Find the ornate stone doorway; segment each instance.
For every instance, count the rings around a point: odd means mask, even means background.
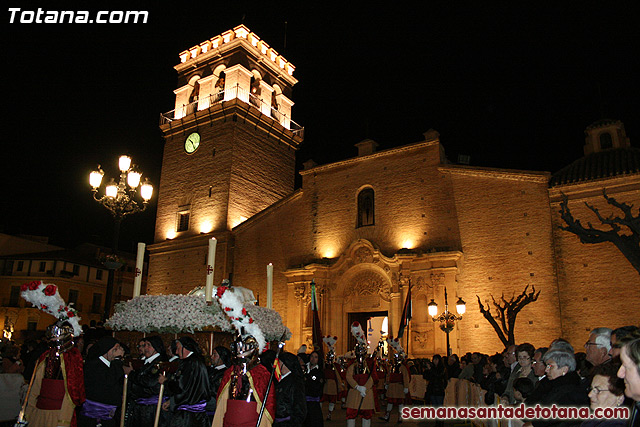
[[[290,269],[284,273],[287,278],[289,307],[286,324],[293,332],[292,348],[310,340],[310,329],[307,323],[309,308],[309,283],[315,279],[319,298],[322,333],[339,336],[335,351],[341,354],[353,349],[355,343],[351,335],[350,326],[353,320],[358,320],[365,325],[368,318],[383,313],[388,317],[388,331],[391,336],[397,335],[404,302],[409,288],[409,283],[413,284],[412,297],[414,308],[414,316],[406,336],[406,350],[411,357],[424,357],[437,353],[444,354],[446,347],[444,335],[435,333],[433,323],[427,314],[427,305],[432,297],[441,304],[445,286],[451,295],[455,295],[457,288],[458,263],[463,253],[457,251],[416,253],[406,251],[389,256],[385,255],[369,241],[360,239],[351,243],[338,258]],[[452,348],[457,351],[457,333],[454,332]]]

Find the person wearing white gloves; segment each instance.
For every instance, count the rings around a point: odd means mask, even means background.
[[[398,405],[399,421],[397,422],[401,423],[402,419],[401,415],[404,404],[412,402],[409,393],[410,375],[407,367],[405,363],[406,355],[399,344],[398,340],[389,340],[395,351],[393,364],[387,374],[386,385],[387,406],[385,416],[379,418],[384,421],[388,422],[394,405]]]
[[[356,417],[362,417],[362,427],[370,427],[372,418],[376,409],[376,404],[375,393],[373,389],[374,383],[377,379],[375,372],[368,363],[366,343],[358,339],[362,333],[355,321],[352,327],[352,332],[358,341],[355,351],[356,357],[356,361],[349,366],[346,373],[346,380],[350,387],[347,397],[346,406],[346,411],[347,427],[355,427]]]

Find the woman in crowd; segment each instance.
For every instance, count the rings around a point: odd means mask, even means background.
[[[322,365],[322,361],[317,351],[313,351],[309,356],[309,362],[307,363],[304,371],[305,375],[305,382],[307,409],[307,416],[304,422],[305,426],[323,426],[323,416],[320,401],[323,393],[324,383],[324,369]]]
[[[458,378],[461,371],[459,359],[457,354],[453,354],[447,358],[447,363],[446,368],[447,374],[447,378]]]
[[[511,404],[515,404],[516,400],[514,396],[514,389],[513,385],[515,380],[519,378],[527,378],[531,380],[534,385],[535,385],[538,379],[533,371],[532,366],[533,356],[535,352],[535,347],[528,343],[523,343],[516,347],[516,355],[518,363],[518,367],[514,369],[509,378],[505,391],[504,398]]]
[[[483,378],[479,385],[488,392],[485,395],[485,404],[490,405],[494,404],[496,394],[499,396],[503,394],[506,388],[509,376],[499,370],[504,367],[503,358],[502,354],[498,353],[488,358],[488,363],[483,368]]]
[[[441,356],[439,354],[435,354],[432,359],[432,368],[424,373],[424,377],[428,382],[426,393],[425,401],[436,407],[442,406],[444,399],[445,390],[447,382],[446,372],[444,367],[444,363]]]
[[[578,407],[587,406],[589,402],[586,391],[581,385],[581,378],[576,372],[576,362],[573,353],[557,350],[551,350],[545,354],[544,359],[546,366],[546,373],[549,380],[542,395],[538,394],[535,402],[532,401],[531,397],[526,401],[529,406],[539,403],[542,406],[550,406],[554,404],[558,406],[576,406]],[[532,423],[534,427],[562,424],[564,420],[555,419],[553,420],[534,420]]]
[[[619,407],[624,403],[624,392],[625,386],[623,380],[617,377],[617,372],[620,366],[620,363],[611,362],[596,366],[594,370],[589,393],[590,405],[591,409]],[[623,427],[627,421],[623,419],[595,419],[584,421],[580,427]]]

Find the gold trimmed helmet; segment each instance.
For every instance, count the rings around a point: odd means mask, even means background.
[[[47,328],[45,336],[51,347],[56,347],[63,352],[69,350],[73,345],[73,335],[74,331],[72,326],[65,322],[58,321]]]

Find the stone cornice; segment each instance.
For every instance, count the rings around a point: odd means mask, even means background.
[[[548,183],[551,176],[549,172],[528,171],[481,167],[476,167],[457,165],[444,165],[437,168],[440,171],[460,175],[478,177],[502,179],[509,180],[526,181],[542,183]]]
[[[252,54],[256,57],[257,62],[269,68],[276,75],[284,80],[292,86],[298,82],[292,75],[295,67],[256,35],[243,25],[239,25],[232,30],[228,30],[220,35],[216,36],[180,53],[180,57],[181,63],[174,67],[179,73],[192,68],[196,67],[206,62],[212,58],[221,57],[226,53],[240,46]]]
[[[640,192],[640,174],[634,174],[632,175],[626,175],[568,184],[559,185],[549,188],[549,194],[550,202],[556,204],[561,201],[561,194],[565,194],[573,201],[583,201],[597,197],[602,197],[602,190],[606,188],[608,196],[623,194],[634,194],[638,195]]]
[[[314,173],[342,166],[354,164],[356,163],[386,156],[419,149],[439,144],[439,141],[424,141],[416,143],[377,152],[369,155],[353,158],[324,165],[317,166],[307,170],[299,171],[300,175],[306,175],[313,172]]]
[[[303,193],[303,189],[299,189],[288,195],[264,209],[245,221],[233,228],[233,232],[241,232],[250,227],[265,216],[271,214],[273,210],[279,209],[281,207],[302,197]]]
[[[254,126],[284,143],[296,151],[303,138],[297,135],[292,131],[283,127],[276,119],[263,114],[257,109],[237,98],[226,101],[214,104],[209,107],[179,119],[160,125],[160,129],[164,134],[166,138],[170,138],[176,135],[182,136],[189,133],[190,129],[194,131],[205,123],[209,124],[213,122],[222,120],[231,122],[234,114],[236,115],[237,123],[246,123]]]
[[[155,243],[147,246],[147,248],[151,254],[174,252],[181,251],[186,249],[206,247],[210,238],[215,237],[218,241],[218,243],[227,243],[231,238],[233,234],[229,231],[213,231],[215,232],[205,233],[184,237],[178,237],[174,239],[168,239],[164,241]]]

